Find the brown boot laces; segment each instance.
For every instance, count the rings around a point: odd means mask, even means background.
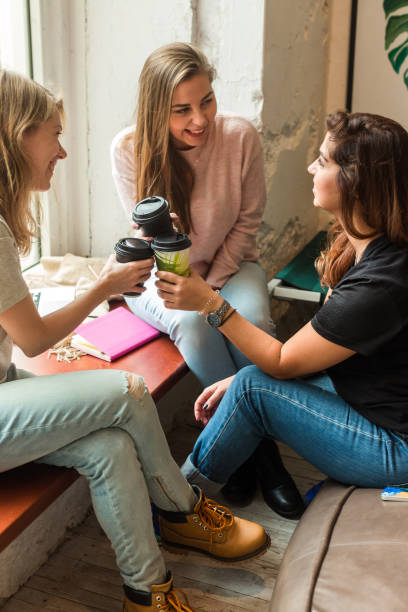
[[[164,612],[195,612],[191,607],[187,595],[181,590],[176,588],[172,588],[169,593],[165,594],[166,601],[162,607],[161,605],[158,609]],[[178,593],[182,595],[186,602],[187,603],[183,603],[179,598]]]
[[[204,497],[197,513],[205,529],[209,529],[215,532],[221,532],[223,529],[231,527],[234,521],[234,518],[228,508],[219,504],[214,500]]]

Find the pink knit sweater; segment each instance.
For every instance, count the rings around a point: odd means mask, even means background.
[[[222,287],[231,275],[235,273],[243,260],[255,261],[257,257],[256,234],[262,218],[266,197],[263,167],[263,155],[257,131],[248,120],[233,115],[217,114],[206,143],[181,153],[188,161],[194,170],[195,180],[191,201],[191,213],[194,230],[190,234],[192,245],[190,252],[190,263],[213,287]],[[124,136],[136,128],[132,126],[122,131],[114,138],[111,149],[113,176],[119,198],[130,220],[135,203],[134,170],[132,142],[124,141]]]

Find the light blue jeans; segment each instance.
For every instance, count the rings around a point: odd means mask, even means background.
[[[158,507],[171,511],[191,512],[198,498],[183,476],[171,455],[152,399],[141,377],[117,370],[87,371],[36,377],[11,365],[6,382],[0,384],[0,473],[33,460],[59,466],[73,467],[88,479],[95,513],[115,551],[118,566],[125,583],[136,590],[150,591],[150,585],[162,583],[166,576],[165,565],[157,544],[152,524],[150,497]]]
[[[243,367],[251,363],[248,359],[216,329],[210,327],[202,316],[195,312],[166,309],[162,300],[157,294],[155,283],[157,279],[154,272],[144,286],[148,289],[139,297],[127,297],[126,301],[131,310],[138,316],[156,328],[170,336],[183,356],[189,368],[204,387],[216,381],[234,374]],[[256,262],[243,262],[238,272],[232,276],[222,288],[220,294],[248,320],[268,333],[274,334],[275,328],[271,320],[269,299],[264,269]]]
[[[192,452],[182,467],[182,471],[189,481],[203,487],[207,494],[214,495],[228,479],[231,474],[250,456],[263,438],[270,438],[284,442],[325,474],[343,483],[366,487],[382,488],[388,484],[408,483],[408,436],[379,427],[362,416],[345,402],[336,392],[328,375],[320,374],[306,379],[278,380],[267,375],[253,365],[238,372],[214,415],[197,440]]]

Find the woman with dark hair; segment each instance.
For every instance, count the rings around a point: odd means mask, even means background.
[[[364,487],[383,487],[387,484],[406,482],[408,477],[408,169],[408,133],[396,122],[377,115],[340,112],[328,117],[326,134],[318,157],[308,168],[314,179],[314,205],[331,212],[336,220],[327,250],[322,253],[318,262],[323,284],[329,286],[328,299],[311,321],[283,344],[254,327],[229,305],[225,306],[221,297],[215,297],[207,318],[218,319],[218,329],[256,364],[205,389],[195,403],[196,418],[208,422],[182,469],[190,482],[204,482],[214,494],[264,438],[283,441],[329,476],[342,482]],[[197,274],[182,280],[168,273],[158,272],[157,287],[168,308],[202,309],[212,295],[212,290]]]

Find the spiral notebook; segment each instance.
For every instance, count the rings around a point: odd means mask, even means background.
[[[112,361],[159,336],[160,332],[122,306],[102,316],[80,325],[75,329],[76,333],[71,340],[71,346],[106,361]]]

